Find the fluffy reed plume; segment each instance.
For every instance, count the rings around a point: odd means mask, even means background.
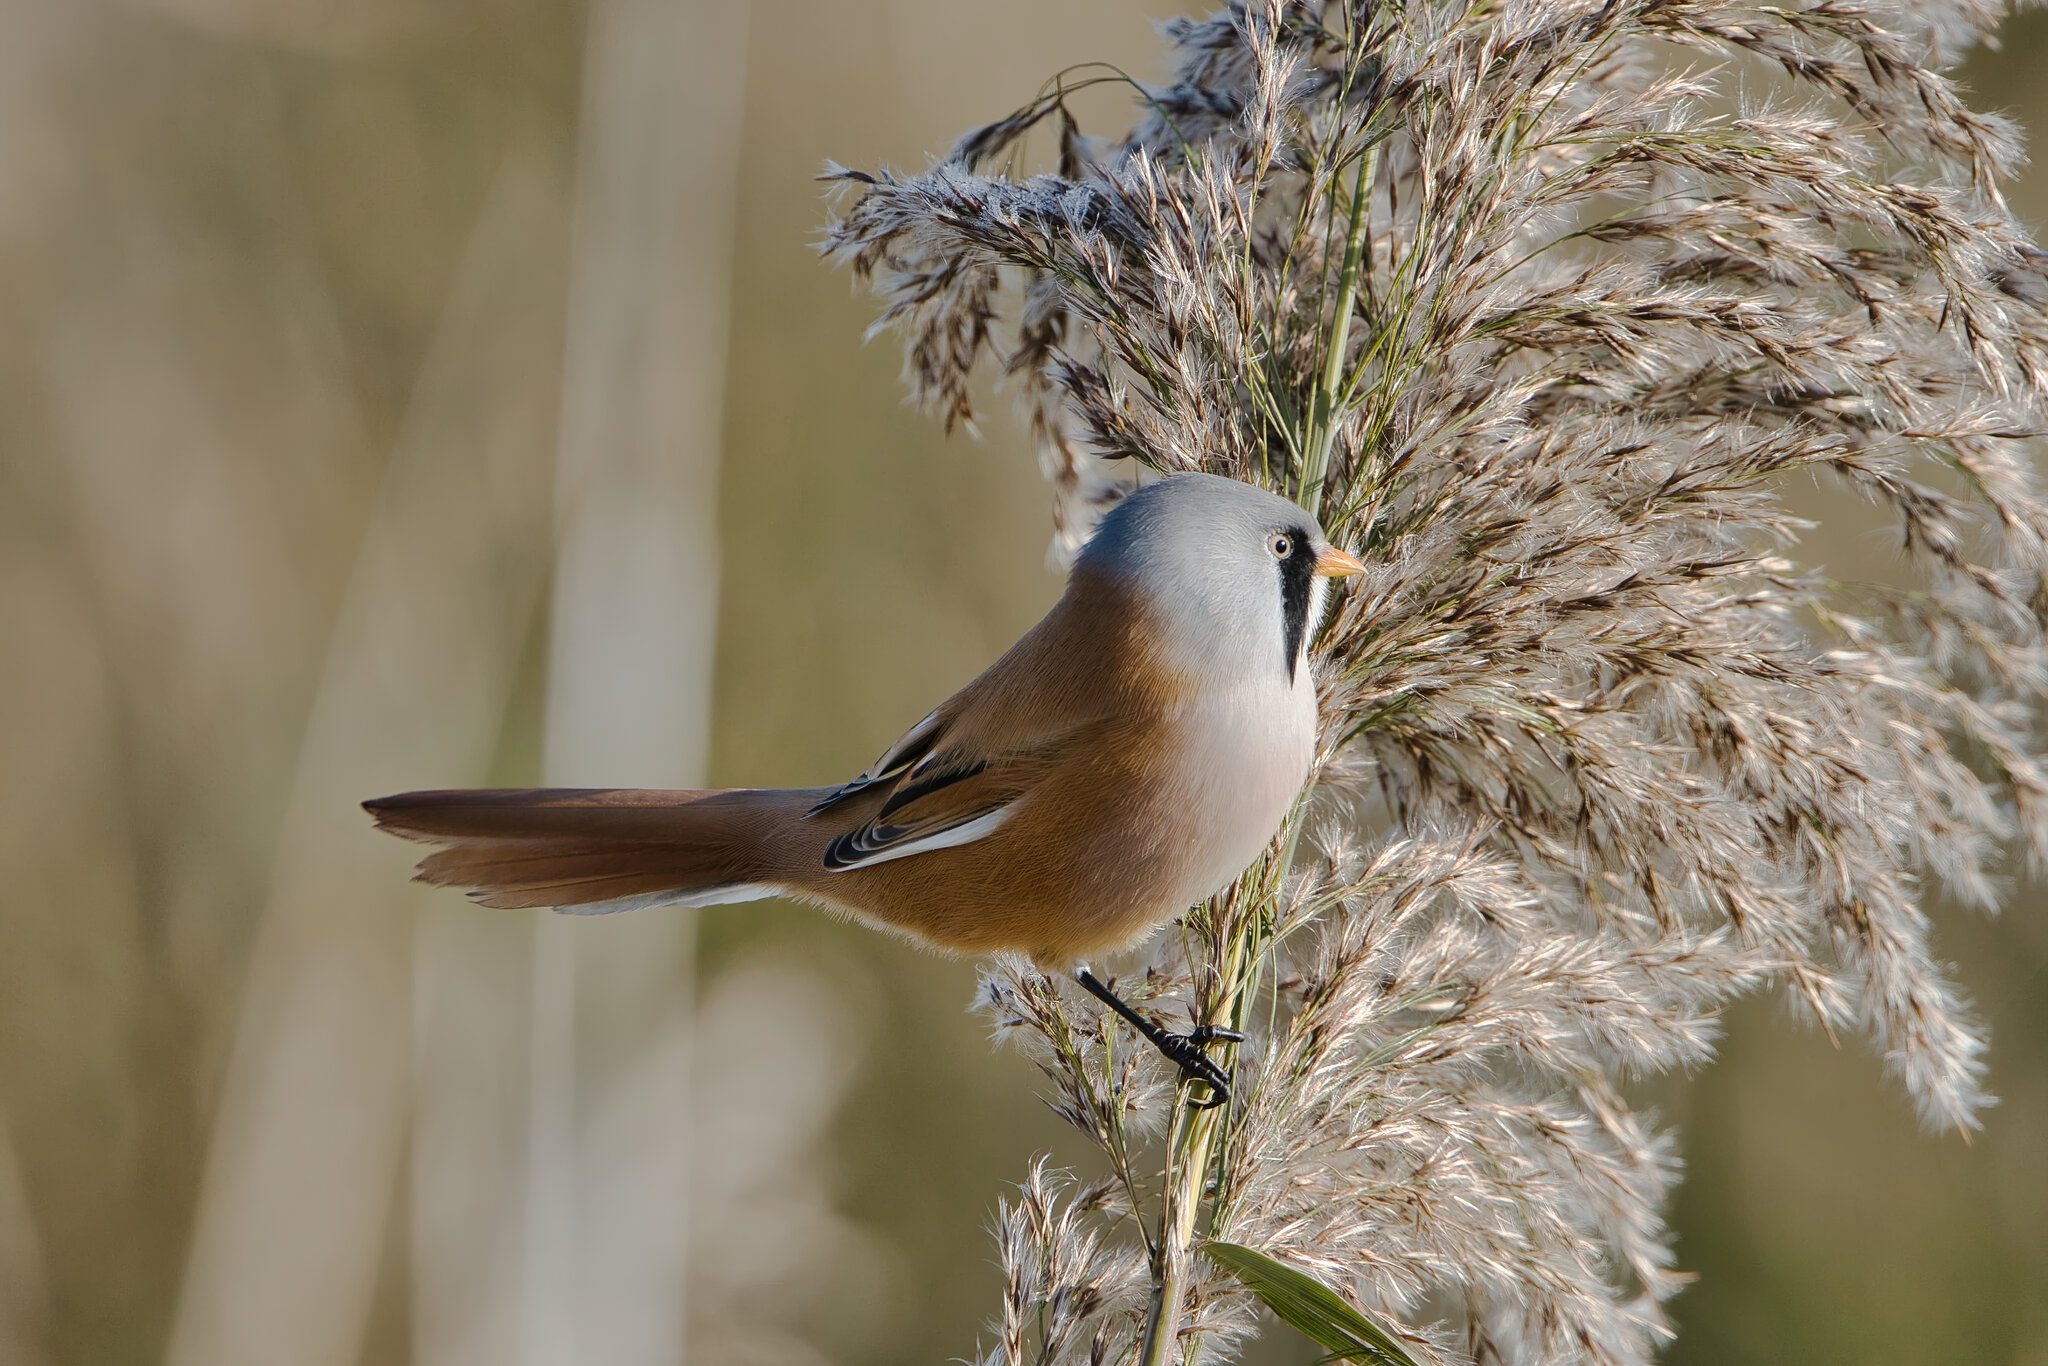
[[[1159,942],[1134,988],[1160,1012],[1244,1028],[1233,1107],[1196,1112],[1159,1063],[1082,1002],[1014,965],[986,979],[994,1019],[1041,1058],[1063,1114],[1101,1146],[1101,1172],[1072,1180],[1035,1170],[998,1221],[1008,1290],[983,1361],[1218,1362],[1257,1325],[1257,1299],[1202,1248],[1244,1243],[1333,1287],[1420,1360],[1642,1363],[1669,1333],[1663,1305],[1680,1283],[1660,1213],[1677,1170],[1672,1144],[1623,1099],[1623,1080],[1703,1061],[1727,1002],[1764,986],[1787,990],[1827,1032],[1868,1037],[1931,1125],[1969,1129],[1983,1104],[1980,1031],[1929,947],[1932,902],[1992,907],[2006,849],[2048,854],[2048,785],[2035,758],[2039,701],[2048,685],[2048,518],[2024,446],[2041,424],[2048,359],[2043,260],[1999,198],[2018,156],[2012,128],[1966,108],[1941,68],[1997,20],[1991,4],[1561,0],[1288,4],[1264,0],[1165,27],[1175,65],[1120,140],[1084,136],[1066,104],[1074,87],[1122,75],[1086,68],[912,178],[834,171],[858,187],[825,248],[871,282],[907,343],[912,393],[949,421],[969,418],[973,375],[993,365],[1019,385],[1071,544],[1102,505],[1147,471],[1202,468],[1286,489],[1371,565],[1322,633],[1323,747],[1313,791],[1262,865]],[[1846,582],[1799,556],[1815,485],[1847,491],[1897,532],[1897,570],[1883,583]],[[1056,172],[1022,173],[1040,143],[1056,145]]]

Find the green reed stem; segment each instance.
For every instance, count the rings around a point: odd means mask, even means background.
[[[1183,1295],[1210,1173],[1229,1138],[1229,1120],[1237,1103],[1210,1109],[1191,1109],[1178,1093],[1169,1134],[1159,1234],[1153,1246],[1153,1292],[1140,1359],[1141,1366],[1167,1366],[1171,1345],[1179,1335]],[[1226,920],[1220,938],[1214,993],[1202,1018],[1243,1028],[1247,1002],[1268,942],[1266,909],[1277,897],[1293,858],[1305,793],[1284,827],[1279,854],[1260,861],[1239,883],[1236,895],[1225,903]],[[1234,1059],[1234,1046],[1226,1046],[1225,1071]]]
[[[1210,1171],[1227,1138],[1232,1105],[1200,1110],[1188,1108],[1183,1094],[1177,1096],[1169,1133],[1159,1233],[1153,1247],[1153,1293],[1139,1360],[1141,1366],[1166,1366],[1179,1331],[1187,1275]],[[1362,276],[1378,150],[1377,142],[1360,157],[1352,184],[1341,272],[1324,362],[1299,448],[1305,452],[1297,501],[1313,514],[1319,514],[1343,389],[1350,328]],[[1266,947],[1264,903],[1278,895],[1294,853],[1300,810],[1298,802],[1279,856],[1261,862],[1229,902],[1216,965],[1216,994],[1203,1018],[1242,1024],[1246,994]]]
[[[1298,501],[1312,514],[1319,515],[1335,434],[1351,322],[1356,303],[1366,242],[1369,236],[1370,201],[1380,148],[1376,141],[1360,158],[1353,181],[1342,268],[1323,368],[1313,394]]]
[[[1169,1142],[1159,1236],[1155,1244],[1153,1290],[1140,1366],[1166,1366],[1171,1345],[1179,1334],[1182,1298],[1208,1172],[1232,1106],[1198,1109],[1187,1107],[1183,1096],[1176,1099]],[[1256,935],[1236,929],[1225,938],[1218,976],[1218,998],[1212,1005],[1212,1019],[1237,1019],[1241,983],[1245,980]]]

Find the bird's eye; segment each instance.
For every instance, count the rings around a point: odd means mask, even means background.
[[[1293,540],[1288,534],[1280,533],[1273,536],[1269,542],[1269,549],[1276,559],[1285,560],[1293,551]]]

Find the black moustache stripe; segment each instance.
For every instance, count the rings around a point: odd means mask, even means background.
[[[1279,561],[1277,566],[1281,582],[1284,659],[1289,683],[1294,681],[1308,620],[1315,568],[1307,537],[1296,537],[1290,554]]]

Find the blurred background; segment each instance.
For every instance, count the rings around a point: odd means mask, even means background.
[[[1161,0],[0,0],[0,1278],[0,1360],[9,1366],[937,1362],[969,1351],[999,1285],[985,1223],[1033,1152],[1073,1153],[1018,1056],[991,1049],[969,1005],[975,972],[784,906],[580,922],[484,911],[407,885],[411,850],[372,834],[354,803],[386,790],[481,783],[812,783],[844,776],[998,652],[1052,600],[1046,497],[999,399],[980,439],[947,438],[901,406],[894,344],[860,345],[870,305],[813,258],[823,160],[915,167],[1073,61],[1104,58],[1153,76]],[[1939,942],[1993,1024],[1995,1109],[1982,1136],[1924,1135],[1867,1052],[1841,1052],[1770,1004],[1737,1011],[1721,1062],[1655,1093],[1691,1169],[1674,1213],[1690,1270],[1673,1362],[2048,1363],[2048,929],[2031,888],[1999,920],[1944,914]],[[1980,102],[2048,128],[2048,15],[2028,15],[1966,69]],[[2048,224],[2047,174],[2017,188],[2029,221]],[[1846,538],[1827,553],[1881,568],[1883,545]],[[1258,1361],[1309,1362],[1314,1350],[1274,1334]]]

